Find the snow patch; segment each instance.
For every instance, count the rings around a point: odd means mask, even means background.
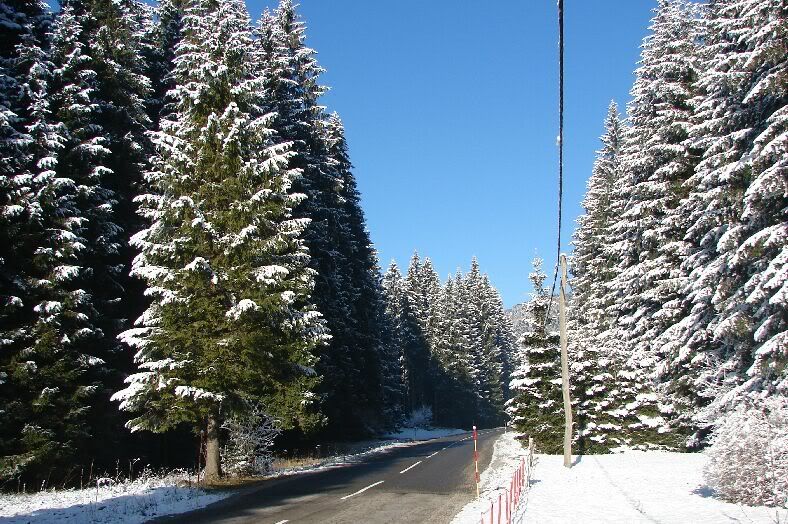
[[[80,490],[46,491],[30,494],[0,495],[0,520],[7,524],[21,524],[35,521],[39,524],[54,524],[64,522],[87,522],[105,524],[134,524],[146,522],[157,517],[196,510],[231,495],[231,491],[206,491],[192,487],[194,477],[184,472],[176,472],[158,477],[146,474],[133,481],[113,482],[109,479],[102,479],[90,488]]]

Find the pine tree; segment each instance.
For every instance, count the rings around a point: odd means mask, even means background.
[[[747,392],[786,393],[784,348],[786,344],[785,271],[787,225],[785,199],[786,90],[778,79],[786,75],[786,9],[780,1],[721,0],[711,3],[706,10],[704,44],[701,53],[704,68],[689,142],[704,154],[692,177],[685,183],[689,193],[678,212],[687,217],[690,252],[681,269],[690,277],[685,290],[686,304],[683,316],[660,337],[668,360],[663,373],[672,398],[686,421],[696,429],[690,445],[702,444],[719,411],[735,405]]]
[[[605,327],[599,336],[604,353],[616,355],[620,363],[619,388],[649,402],[626,401],[625,405],[644,410],[639,417],[650,423],[661,419],[655,415],[653,378],[663,357],[654,340],[674,319],[681,307],[683,278],[678,268],[688,246],[683,242],[686,226],[676,209],[685,193],[684,182],[691,176],[697,160],[695,151],[686,144],[692,110],[691,102],[697,71],[695,55],[697,47],[696,15],[693,7],[682,0],[662,0],[657,6],[651,26],[651,34],[644,39],[640,63],[628,108],[630,124],[627,130],[622,158],[623,177],[614,195],[614,203],[625,202],[619,219],[611,225],[606,250],[609,258],[617,261],[610,280],[606,285],[605,315],[614,322]],[[639,422],[631,422],[632,429],[640,429]],[[627,408],[627,415],[638,415]]]
[[[19,296],[8,296],[3,323],[4,352],[0,370],[3,378],[0,390],[1,408],[5,416],[0,442],[0,477],[18,476],[30,481],[48,478],[55,482],[92,457],[99,457],[97,444],[102,432],[100,403],[105,398],[106,364],[101,353],[91,342],[99,332],[90,321],[95,318],[90,295],[83,288],[85,270],[81,265],[87,241],[81,235],[85,221],[77,201],[81,186],[59,170],[58,157],[68,140],[65,127],[53,121],[50,92],[53,68],[46,55],[48,42],[43,39],[43,28],[50,24],[39,5],[28,19],[29,25],[17,45],[13,62],[17,71],[18,123],[24,123],[24,132],[18,136],[12,158],[16,164],[18,180],[24,180],[25,192],[17,191],[16,196],[25,198],[19,214],[25,220],[17,222],[18,228],[2,227],[4,234],[17,233],[14,242],[16,271],[13,280]],[[55,57],[73,32],[73,19],[67,7],[54,32]]]
[[[288,168],[291,144],[274,142],[271,117],[264,113],[262,81],[254,60],[250,22],[243,1],[200,0],[192,3],[183,18],[183,39],[176,56],[177,113],[156,136],[157,155],[147,178],[156,193],[140,197],[143,213],[152,224],[132,238],[133,245],[141,250],[134,263],[134,273],[148,282],[146,294],[154,300],[134,328],[123,333],[122,340],[137,349],[138,372],[127,379],[128,387],[114,396],[123,409],[137,414],[127,425],[132,430],[165,431],[183,423],[206,432],[207,444],[206,475],[220,475],[218,433],[222,418],[241,410],[252,401],[261,401],[283,426],[309,431],[321,422],[315,408],[314,346],[326,338],[320,316],[309,302],[315,273],[307,267],[309,259],[302,237],[307,221],[293,217],[293,209],[304,197],[291,189],[296,172]]]
[[[174,77],[176,51],[182,37],[184,10],[186,6],[185,0],[161,0],[157,6],[148,27],[145,37],[150,47],[146,62],[148,74],[151,84],[151,94],[147,100],[148,114],[151,121],[151,129],[155,131],[160,129],[160,120],[169,116],[174,112],[177,101],[170,98],[169,93],[175,88]]]
[[[491,302],[499,297],[492,295],[488,278],[481,273],[478,261],[474,256],[469,273],[465,276],[463,284],[466,289],[467,296],[466,314],[469,318],[471,329],[471,349],[478,400],[477,409],[478,423],[484,426],[497,425],[503,412],[504,390],[502,379],[504,357],[501,349],[496,343],[496,328],[492,316],[495,304]]]
[[[476,402],[476,393],[472,386],[471,371],[468,366],[470,346],[467,336],[465,310],[466,303],[462,300],[461,277],[457,278],[449,277],[440,294],[437,309],[443,313],[438,335],[432,348],[433,359],[436,363],[434,382],[434,399],[433,414],[435,423],[448,427],[470,427],[477,419],[474,411],[468,409]]]
[[[572,296],[569,309],[569,324],[570,366],[574,422],[577,429],[577,446],[580,453],[605,451],[624,442],[617,437],[622,427],[616,415],[617,406],[611,397],[615,389],[613,365],[615,361],[605,347],[598,335],[611,327],[611,320],[605,314],[607,303],[607,288],[614,274],[615,261],[608,256],[608,243],[611,236],[611,226],[624,203],[616,200],[616,185],[622,177],[621,160],[625,129],[615,102],[611,102],[605,122],[605,133],[601,136],[602,147],[598,152],[583,202],[584,214],[579,217],[577,230],[573,236],[574,253],[572,259]]]
[[[411,337],[406,348],[406,365],[408,369],[409,386],[408,407],[409,411],[413,411],[425,406],[431,406],[433,402],[433,390],[429,379],[432,371],[431,360],[430,335],[429,330],[432,301],[437,295],[437,291],[434,272],[430,263],[425,272],[424,264],[418,254],[414,252],[409,265],[405,281],[408,312],[410,316],[410,331]]]
[[[351,396],[353,406],[359,411],[357,417],[367,426],[367,430],[374,430],[391,423],[391,416],[380,420],[380,414],[385,408],[384,389],[395,390],[397,385],[388,382],[384,368],[395,364],[385,362],[387,355],[386,342],[382,332],[385,328],[385,304],[377,256],[367,230],[364,214],[360,204],[360,196],[349,158],[343,124],[335,112],[323,121],[324,140],[334,173],[341,182],[338,199],[339,206],[339,222],[336,234],[330,237],[335,249],[342,252],[346,274],[345,285],[351,289],[350,318],[344,320],[350,323],[350,346],[355,348],[352,355],[360,374],[355,379],[358,384],[358,391]],[[367,399],[366,406],[361,403],[362,397]]]
[[[533,270],[529,275],[533,287],[532,298],[528,305],[530,315],[533,320],[533,329],[523,335],[519,342],[520,351],[510,385],[512,396],[508,403],[507,412],[516,429],[533,437],[537,449],[543,453],[559,453],[563,448],[563,432],[564,418],[562,400],[560,366],[560,353],[557,333],[545,331],[545,321],[549,299],[549,291],[544,288],[544,282],[547,277],[542,270],[542,260],[536,256],[533,262]]]
[[[622,159],[625,140],[625,128],[619,118],[615,104],[611,104],[605,124],[606,132],[602,137],[603,147],[598,154],[583,204],[586,212],[580,217],[573,241],[575,252],[573,259],[572,299],[570,303],[570,371],[575,425],[577,429],[574,437],[580,453],[603,453],[624,446],[675,446],[673,435],[668,432],[662,406],[649,377],[653,369],[638,359],[644,354],[635,351],[635,338],[621,340],[625,335],[618,331],[615,315],[621,312],[616,308],[631,297],[611,294],[622,277],[612,253],[627,241],[620,242],[622,231],[627,239],[629,223],[615,222],[615,217],[636,199],[637,188],[621,182],[623,170]],[[629,155],[637,152],[629,148]]]
[[[302,174],[294,182],[296,190],[309,196],[295,209],[296,215],[309,220],[305,239],[311,255],[311,267],[317,274],[314,299],[332,335],[331,343],[323,348],[317,370],[324,378],[321,387],[323,409],[329,420],[329,431],[350,436],[368,433],[382,425],[378,415],[382,412],[381,368],[383,308],[376,257],[365,228],[358,193],[348,157],[343,127],[336,115],[327,115],[318,102],[325,89],[318,83],[322,70],[316,62],[316,53],[305,45],[305,27],[290,0],[283,0],[273,13],[266,12],[257,28],[257,54],[259,65],[266,75],[265,89],[269,109],[277,114],[273,126],[281,138],[294,142],[291,166]]]
[[[408,404],[408,395],[409,373],[406,364],[406,353],[409,342],[415,335],[410,331],[411,327],[404,280],[395,261],[392,261],[382,279],[382,285],[385,302],[386,327],[385,334],[387,342],[385,346],[386,356],[383,360],[384,394],[384,407],[390,413],[389,418],[395,425],[404,417]]]
[[[4,28],[0,35],[0,298],[0,329],[2,333],[2,346],[6,346],[27,335],[22,327],[27,320],[23,311],[26,304],[25,274],[30,247],[26,237],[33,211],[34,183],[28,170],[31,159],[30,149],[34,141],[26,128],[32,121],[29,92],[25,87],[29,79],[31,63],[22,56],[26,49],[28,54],[36,47],[41,46],[41,37],[46,27],[45,5],[39,1],[0,2],[0,26]]]
[[[681,282],[675,270],[684,254],[683,229],[680,218],[673,212],[684,195],[683,183],[692,173],[696,158],[685,144],[690,123],[692,90],[697,74],[695,60],[695,12],[682,0],[660,0],[651,23],[651,34],[645,39],[628,110],[630,123],[622,163],[632,182],[629,200],[618,223],[614,226],[623,240],[616,249],[620,261],[610,288],[618,295],[619,324],[618,337],[633,348],[632,359],[647,369],[653,369],[658,359],[657,351],[651,343],[670,321],[669,305],[678,299]]]

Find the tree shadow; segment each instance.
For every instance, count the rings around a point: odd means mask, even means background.
[[[704,498],[715,498],[716,494],[714,490],[710,486],[702,485],[692,490],[692,494],[698,495]]]

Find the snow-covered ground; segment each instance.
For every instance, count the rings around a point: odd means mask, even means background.
[[[707,458],[704,454],[628,451],[620,454],[583,456],[569,471],[563,467],[563,457],[553,455],[537,455],[533,472],[531,490],[524,515],[525,521],[544,523],[574,522],[637,523],[643,522],[712,524],[721,522],[788,523],[788,510],[763,507],[750,507],[727,503],[716,499],[710,489],[703,484],[702,471]]]
[[[512,432],[507,432],[497,439],[494,445],[492,457],[489,466],[480,474],[480,498],[466,505],[463,509],[453,520],[451,524],[478,524],[482,513],[490,509],[490,500],[495,501],[497,509],[498,494],[504,486],[508,488],[511,480],[522,459],[527,453],[519,441],[515,439],[516,433]],[[525,497],[520,504],[521,509],[525,503]]]
[[[93,488],[78,490],[43,491],[31,494],[0,495],[0,522],[5,524],[18,523],[54,524],[62,522],[108,524],[122,523],[127,524],[141,523],[155,517],[184,512],[200,508],[229,496],[232,491],[208,491],[189,487],[189,474],[173,473],[165,476],[144,475],[134,481],[114,483],[109,479],[103,479]]]
[[[190,486],[196,479],[186,473],[174,473],[162,476],[145,475],[133,481],[115,483],[108,479],[97,487],[80,490],[43,491],[29,494],[0,494],[0,524],[19,524],[32,522],[43,524],[64,522],[100,524],[141,523],[156,517],[190,511],[201,508],[234,494],[236,489],[202,490]],[[327,457],[307,466],[283,468],[270,477],[288,476],[303,472],[323,470],[356,463],[371,455],[385,452],[396,448],[413,445],[413,429],[384,436],[388,440],[371,442],[360,451],[350,454],[341,454]],[[460,433],[464,430],[440,429],[421,430],[417,431],[417,441]]]
[[[564,469],[562,455],[536,455],[529,492],[525,494],[515,516],[514,522],[559,523],[575,522],[590,523],[636,523],[657,522],[665,524],[740,522],[756,524],[788,524],[788,509],[736,505],[719,500],[703,482],[702,471],[707,459],[704,454],[629,451],[617,454],[576,457],[572,469]],[[496,488],[507,485],[522,456],[527,453],[510,432],[496,442],[491,463],[481,476],[481,499],[466,506],[452,524],[478,523],[482,512],[489,508],[491,498],[497,499]]]

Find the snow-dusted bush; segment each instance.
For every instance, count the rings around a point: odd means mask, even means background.
[[[260,404],[250,404],[245,413],[231,417],[223,423],[222,428],[227,431],[227,439],[226,444],[222,450],[222,460],[225,472],[232,476],[264,475],[271,472],[272,468],[273,456],[270,450],[273,445],[275,439],[281,431],[277,426],[276,420],[269,416]]]
[[[709,461],[704,472],[706,481],[720,497],[728,501],[750,505],[787,506],[788,500],[788,397],[774,397],[764,400],[748,401],[721,419],[711,439],[711,446],[708,450]]]
[[[432,408],[428,406],[421,406],[411,412],[404,422],[402,427],[413,428],[427,428],[431,426],[433,418]]]

